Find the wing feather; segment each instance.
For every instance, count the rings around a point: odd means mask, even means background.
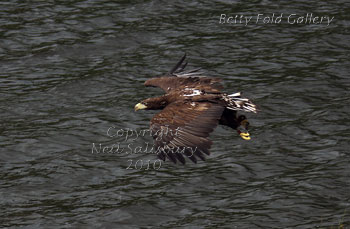
[[[223,87],[220,83],[221,79],[209,77],[201,76],[190,76],[188,77],[179,75],[179,77],[167,76],[152,78],[144,82],[144,86],[158,87],[162,89],[167,93],[175,89],[188,87],[189,88],[203,88],[210,91],[210,90],[217,91],[218,91],[224,88]]]
[[[151,121],[151,125],[152,135],[155,140],[156,147],[161,149],[157,156],[163,160],[168,159],[175,163],[178,161],[185,165],[185,157],[189,158],[192,162],[197,163],[197,157],[205,161],[205,156],[210,154],[209,149],[213,143],[208,138],[209,135],[217,125],[224,109],[222,105],[206,101],[207,102],[189,102],[185,100],[181,100],[170,104],[159,113],[155,115]],[[165,129],[165,127],[170,129],[169,134],[160,133],[159,130]]]

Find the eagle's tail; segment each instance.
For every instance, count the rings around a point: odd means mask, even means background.
[[[248,112],[252,112],[257,113],[257,109],[255,104],[253,104],[250,100],[246,98],[242,98],[240,92],[232,94],[229,95],[225,94],[224,93],[223,98],[227,104],[226,108],[233,110],[240,110]]]

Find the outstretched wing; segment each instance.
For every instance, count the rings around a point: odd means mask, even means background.
[[[155,142],[156,152],[158,157],[163,160],[167,158],[175,163],[178,161],[185,165],[185,158],[187,157],[196,164],[198,156],[201,160],[205,160],[204,154],[210,155],[209,149],[212,143],[208,138],[209,135],[217,125],[223,111],[224,107],[218,104],[207,102],[176,101],[170,104],[164,109],[153,117],[151,121],[151,132]]]
[[[183,63],[186,58],[186,52],[184,55],[176,65],[170,70],[168,74],[171,76],[176,76],[176,73],[182,72],[184,70],[188,63],[187,61],[184,63]]]
[[[185,63],[186,53],[180,60],[169,72],[169,73],[164,76],[160,77],[152,78],[146,81],[144,85],[147,86],[159,87],[167,93],[172,90],[178,88],[182,86],[195,87],[199,85],[204,85],[209,86],[215,89],[219,90],[223,88],[219,83],[221,81],[220,79],[203,76],[201,72],[199,72],[200,68],[187,71],[183,71],[187,65],[187,61]]]
[[[161,77],[157,78],[152,78],[146,81],[144,85],[147,86],[159,87],[165,91],[167,93],[175,89],[182,87],[203,87],[210,88],[214,90],[219,90],[223,89],[223,86],[218,83],[222,80],[221,79],[205,77]]]
[[[176,77],[179,76],[186,76],[197,75],[201,74],[199,71],[201,68],[194,69],[189,71],[184,71],[188,63],[187,61],[185,62],[184,62],[186,58],[186,52],[184,55],[175,66],[171,69],[167,75],[170,76]]]

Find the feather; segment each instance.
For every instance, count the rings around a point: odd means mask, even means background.
[[[176,65],[170,70],[169,75],[173,75],[173,74],[181,65],[186,58],[186,52],[184,55]],[[186,68],[187,62],[184,67],[183,66],[182,71],[184,68],[185,66]]]

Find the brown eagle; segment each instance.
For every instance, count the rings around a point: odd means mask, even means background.
[[[157,156],[164,161],[168,159],[175,163],[179,160],[183,165],[187,156],[192,162],[197,163],[197,157],[205,161],[205,156],[210,154],[209,150],[212,144],[208,136],[218,124],[228,126],[236,130],[243,139],[248,140],[250,139],[248,128],[249,123],[244,115],[237,115],[237,111],[257,112],[256,106],[248,98],[242,98],[240,92],[232,94],[225,94],[220,91],[224,87],[219,83],[220,79],[203,76],[199,69],[195,69],[190,71],[183,71],[187,65],[185,54],[177,64],[173,67],[169,73],[163,76],[147,80],[144,84],[146,86],[159,87],[164,90],[166,94],[158,97],[150,98],[146,99],[135,105],[135,111],[142,109],[156,110],[161,109],[162,111],[157,114],[152,118],[150,126],[152,136],[154,138]]]

